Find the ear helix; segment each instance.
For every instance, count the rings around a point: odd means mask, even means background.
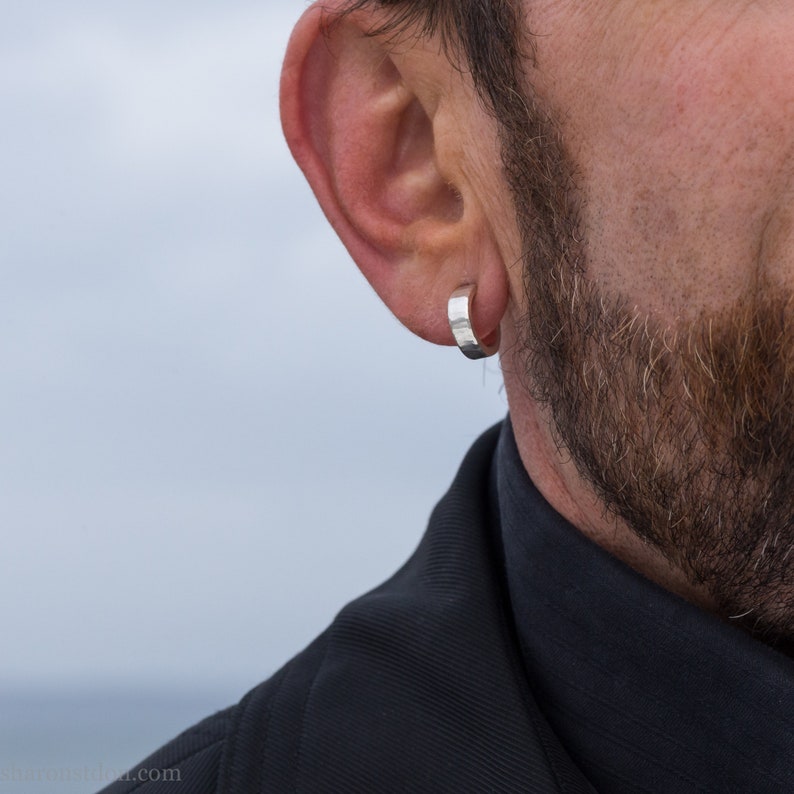
[[[500,340],[498,328],[495,342],[489,345],[481,341],[473,327],[472,314],[473,303],[476,293],[476,284],[462,285],[453,292],[448,304],[448,314],[450,326],[456,342],[462,353],[469,359],[476,360],[494,355],[499,349]]]

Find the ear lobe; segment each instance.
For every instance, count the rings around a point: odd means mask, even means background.
[[[441,52],[428,53],[413,41],[398,52],[368,32],[384,21],[371,11],[339,17],[332,3],[310,8],[299,22],[290,41],[282,75],[281,96],[282,121],[290,149],[310,183],[328,219],[369,282],[401,322],[422,337],[441,344],[454,343],[446,318],[446,303],[453,291],[463,283],[479,283],[475,320],[485,337],[498,326],[507,301],[506,279],[495,244],[483,238],[483,219],[439,168],[439,144],[434,115],[439,106],[435,74],[449,74],[449,65]],[[447,132],[444,144],[456,147]]]

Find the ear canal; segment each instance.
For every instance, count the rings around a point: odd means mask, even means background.
[[[358,47],[335,55],[339,76],[331,86],[331,101],[322,124],[315,127],[316,147],[327,146],[328,166],[332,174],[340,208],[359,233],[375,247],[388,255],[399,257],[418,246],[414,236],[425,228],[428,220],[453,218],[460,215],[460,197],[440,174],[436,165],[433,123],[419,100],[406,86],[392,60],[370,40],[359,37],[355,39]],[[351,61],[347,68],[343,63],[347,57]]]
[[[394,156],[395,184],[390,188],[395,191],[396,206],[410,209],[415,218],[437,218],[442,221],[453,222],[460,219],[463,210],[461,197],[457,190],[443,179],[438,170],[435,153],[435,141],[432,121],[418,99],[413,98],[402,111],[396,131]]]

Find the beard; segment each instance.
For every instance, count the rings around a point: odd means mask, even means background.
[[[567,155],[556,126],[530,96],[496,109],[501,123],[503,163],[513,194],[522,238],[527,312],[519,328],[525,387],[550,413],[557,443],[568,451],[582,478],[591,486],[609,512],[623,520],[643,541],[659,550],[694,585],[707,590],[720,615],[785,652],[794,652],[794,300],[789,292],[761,281],[725,310],[685,323],[667,324],[634,308],[623,295],[603,290],[587,277],[587,240],[580,218],[582,197],[575,185],[576,168]]]

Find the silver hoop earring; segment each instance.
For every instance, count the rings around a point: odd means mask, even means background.
[[[498,350],[500,341],[498,335],[495,343],[491,345],[485,345],[478,337],[473,327],[472,319],[472,307],[476,291],[476,285],[472,284],[460,287],[453,292],[448,305],[448,314],[450,326],[456,342],[462,353],[469,359],[476,360],[494,355]]]

